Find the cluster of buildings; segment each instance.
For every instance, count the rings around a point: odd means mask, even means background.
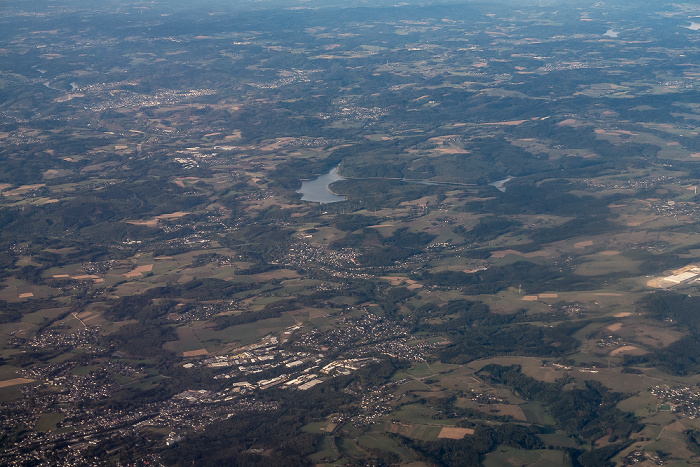
[[[652,211],[656,214],[676,216],[691,215],[696,214],[700,211],[700,207],[694,202],[677,202],[673,200],[654,201],[648,209]]]
[[[330,140],[326,138],[320,137],[298,136],[300,137],[290,137],[276,140],[274,144],[274,148],[285,149],[311,147],[326,147],[338,142],[335,140]]]
[[[700,388],[696,387],[684,387],[670,388],[667,384],[650,388],[650,393],[665,403],[672,412],[679,414],[690,419],[695,419],[700,417]]]
[[[624,183],[607,183],[598,179],[595,180],[585,179],[581,182],[592,188],[611,189],[641,189],[650,188],[665,183],[670,182],[675,180],[675,177],[663,175],[663,176],[652,177],[644,179],[631,179]]]
[[[666,276],[655,278],[648,281],[647,284],[649,287],[660,288],[669,288],[677,286],[681,284],[697,281],[700,274],[700,268],[694,265],[690,265],[683,268],[673,271],[673,274]]]
[[[135,369],[123,364],[95,360],[91,371],[75,374],[79,364],[72,362],[33,366],[18,372],[22,377],[35,382],[20,387],[23,397],[16,400],[3,403],[0,419],[0,432],[11,433],[23,428],[35,428],[15,443],[6,445],[0,456],[0,465],[33,465],[34,461],[41,460],[44,453],[52,453],[58,444],[68,451],[87,449],[92,439],[98,439],[102,434],[133,426],[150,408],[137,411],[96,408],[92,403],[110,397],[113,392],[122,386],[113,378],[116,374],[125,380],[137,373]],[[48,414],[56,418],[55,427],[41,431],[37,424]]]
[[[399,359],[417,362],[425,362],[428,354],[435,350],[438,346],[438,344],[425,341],[416,341],[407,337],[398,337],[391,340],[371,344],[353,349],[348,350],[346,354],[350,356],[359,356],[379,354],[388,356]]]
[[[290,247],[286,256],[279,262],[288,267],[297,268],[307,267],[310,262],[318,265],[327,272],[337,276],[337,269],[345,269],[352,265],[356,264],[357,257],[360,255],[352,249],[348,248],[340,250],[331,250],[321,246],[315,246],[305,242],[299,242]],[[324,269],[324,266],[334,268],[331,270]],[[359,277],[359,274],[354,274],[350,277]]]
[[[398,397],[388,391],[386,386],[382,386],[368,391],[364,394],[360,406],[360,413],[353,416],[350,420],[357,427],[361,427],[373,424],[378,418],[387,413],[391,412],[394,408],[390,403]]]
[[[664,465],[664,462],[659,456],[646,451],[635,450],[633,451],[625,457],[625,461],[626,465],[631,465],[639,463],[649,462],[652,465]]]
[[[382,318],[367,311],[360,316],[346,316],[337,320],[333,329],[323,331],[318,329],[314,329],[302,335],[296,336],[294,344],[300,346],[321,351],[325,348],[344,349],[352,344],[355,349],[360,345],[372,342],[379,342],[402,337],[408,337],[410,330],[406,327],[391,321]]]
[[[611,335],[599,339],[597,346],[601,348],[605,348],[614,347],[616,348],[622,345],[620,338]]]
[[[254,386],[247,384],[232,384],[219,391],[199,390],[188,390],[162,401],[140,404],[137,409],[121,408],[92,403],[109,398],[117,391],[139,381],[142,375],[134,368],[120,363],[108,362],[95,358],[88,373],[75,374],[79,364],[73,362],[37,366],[21,371],[23,377],[35,380],[35,384],[22,385],[23,398],[3,404],[0,419],[0,432],[12,433],[23,427],[36,429],[28,432],[16,443],[8,444],[0,454],[0,465],[50,465],[51,455],[66,460],[77,454],[77,465],[102,465],[98,458],[93,464],[84,456],[90,448],[106,438],[116,436],[146,436],[141,429],[145,427],[167,428],[175,431],[176,435],[168,438],[171,442],[179,437],[176,433],[200,429],[214,421],[227,419],[243,411],[261,412],[275,410],[279,407],[277,401],[262,401],[255,397]],[[57,420],[54,427],[39,431],[37,423],[47,414],[53,414]]]
[[[327,120],[333,117],[339,117],[345,120],[376,120],[388,113],[386,109],[378,107],[367,108],[358,106],[347,106],[339,109],[335,112],[331,113],[319,113],[316,117],[323,120]]]
[[[114,378],[115,374],[129,380],[137,374],[137,370],[130,366],[116,362],[95,361],[95,365],[87,372],[78,371],[79,363],[71,362],[43,365],[37,365],[23,369],[18,372],[21,377],[37,382],[34,384],[21,387],[26,398],[44,401],[46,406],[58,403],[71,405],[65,410],[72,411],[72,405],[85,401],[105,399],[122,386]]]
[[[295,83],[304,83],[311,82],[311,74],[319,73],[323,70],[294,70],[292,71],[285,71],[283,76],[271,82],[263,83],[249,83],[250,86],[260,89],[277,89],[281,87]]]
[[[46,349],[67,347],[74,348],[80,348],[88,350],[99,350],[97,346],[100,335],[100,326],[89,326],[84,329],[78,330],[71,333],[65,333],[59,332],[53,329],[49,329],[36,336],[32,339],[27,341],[21,338],[15,336],[10,340],[10,344],[29,350],[36,349]]]
[[[420,362],[425,361],[426,355],[437,347],[437,344],[410,338],[410,331],[407,327],[392,321],[384,319],[366,310],[361,316],[346,316],[337,320],[335,328],[327,330],[313,329],[294,338],[293,345],[302,348],[318,352],[325,352],[330,349],[341,350],[345,356],[359,358],[377,355],[386,355],[396,358]]]
[[[86,274],[99,274],[103,275],[107,273],[110,269],[114,268],[118,269],[123,268],[130,268],[134,266],[130,261],[114,260],[106,260],[108,261],[89,262],[83,263],[82,268]]]
[[[209,319],[218,312],[214,310],[214,306],[193,306],[186,311],[182,313],[174,314],[169,315],[169,319],[174,322],[184,323],[188,322],[197,321],[201,321]]]
[[[185,91],[169,90],[162,90],[149,95],[124,90],[110,89],[104,89],[105,92],[89,110],[96,112],[119,108],[138,108],[156,106],[171,105],[190,101],[205,96],[216,94],[216,91],[211,89],[197,89]],[[75,90],[84,94],[89,88],[80,88]],[[113,85],[111,85],[106,88],[113,88]]]
[[[508,402],[506,399],[498,397],[497,395],[490,393],[480,393],[473,390],[472,389],[471,400],[472,401],[476,402],[481,405],[500,404],[507,404]]]
[[[187,369],[204,366],[214,369],[223,369],[213,378],[234,381],[233,385],[237,388],[237,392],[268,389],[274,387],[289,389],[307,390],[336,375],[348,375],[375,359],[371,358],[336,359],[329,362],[323,353],[311,353],[303,351],[289,351],[280,347],[279,339],[275,336],[267,336],[260,342],[237,349],[236,354],[208,357],[182,365]],[[287,339],[299,326],[292,326],[282,334]],[[189,393],[188,397],[203,397],[203,396]]]

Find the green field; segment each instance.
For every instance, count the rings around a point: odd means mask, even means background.
[[[402,463],[417,461],[417,456],[410,450],[400,444],[395,439],[379,432],[373,431],[358,438],[358,443],[362,448],[371,450],[376,449],[396,454],[400,458]]]
[[[435,419],[432,417],[436,414],[436,410],[427,405],[417,404],[408,404],[401,407],[397,410],[391,413],[391,419],[399,421],[407,424],[438,425],[444,425],[449,426],[454,425],[454,421],[450,420],[445,420]]]
[[[60,413],[43,413],[37,422],[34,428],[37,431],[46,431],[53,430],[57,428],[57,424],[61,422],[64,418],[66,414]]]
[[[290,313],[285,313],[279,318],[275,318],[258,321],[254,323],[233,326],[220,330],[214,330],[209,325],[198,323],[193,324],[192,330],[197,336],[205,347],[210,346],[215,347],[220,344],[235,343],[241,345],[246,345],[256,341],[268,334],[276,332],[287,327],[293,326],[296,322]]]
[[[338,455],[334,446],[332,437],[326,436],[321,439],[320,445],[317,452],[310,456],[309,457],[311,461],[319,463],[325,462],[336,459]]]
[[[49,320],[54,319],[61,315],[69,310],[69,308],[59,308],[43,309],[36,312],[24,315],[21,322],[37,325],[41,324]]]
[[[529,402],[526,404],[521,406],[521,408],[526,417],[526,418],[529,423],[540,424],[553,424],[554,421],[551,417],[546,411],[546,408],[542,404],[535,402]]]
[[[518,467],[531,466],[535,467],[560,466],[568,466],[572,463],[566,459],[565,453],[561,451],[539,450],[527,451],[501,446],[497,450],[486,455],[483,464],[486,467],[502,467],[511,466]]]
[[[12,386],[10,387],[0,388],[0,402],[9,402],[17,400],[23,398],[23,394],[21,391],[19,386]]]

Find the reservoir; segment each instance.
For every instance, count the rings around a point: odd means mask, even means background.
[[[330,190],[329,185],[336,181],[345,180],[347,178],[338,175],[338,167],[334,167],[328,173],[321,175],[315,179],[302,181],[302,187],[295,192],[302,194],[302,201],[316,202],[324,204],[338,202],[347,200],[344,196],[334,194]],[[488,184],[502,192],[506,191],[506,184],[515,177],[509,177],[504,179],[493,182]],[[449,183],[434,182],[423,180],[397,179],[392,179],[402,181],[408,183],[415,183],[427,185],[449,185]]]
[[[332,193],[329,188],[329,185],[334,182],[346,179],[338,175],[338,167],[335,167],[328,172],[312,180],[302,181],[302,187],[296,192],[302,194],[302,200],[307,201],[323,203],[323,204],[344,201],[345,197]]]
[[[505,192],[506,190],[505,184],[514,178],[515,177],[508,177],[508,178],[490,183],[491,184],[488,185],[493,186],[497,189],[502,192]]]

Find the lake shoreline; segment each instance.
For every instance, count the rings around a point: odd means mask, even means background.
[[[301,201],[316,202],[323,204],[345,201],[346,197],[344,195],[334,192],[329,186],[336,181],[349,180],[388,180],[430,185],[464,186],[473,187],[479,185],[467,183],[438,181],[419,179],[376,177],[358,177],[344,176],[339,173],[340,164],[326,173],[312,179],[302,180],[302,187],[295,192],[302,194]],[[514,177],[508,177],[488,184],[502,192],[506,191],[505,184],[514,179]]]
[[[339,166],[336,166],[328,172],[310,180],[302,180],[302,187],[295,192],[302,194],[301,201],[316,202],[323,204],[327,204],[347,200],[344,196],[333,192],[329,186],[336,181],[344,180],[347,178],[338,174]]]

